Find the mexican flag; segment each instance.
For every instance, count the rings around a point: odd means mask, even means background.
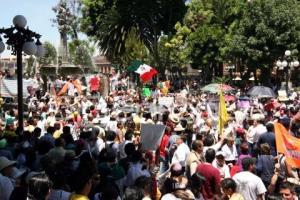
[[[139,74],[141,79],[144,81],[142,82],[147,82],[152,79],[153,76],[157,74],[157,70],[148,65],[143,63],[140,61],[133,61],[129,67],[128,66],[128,71],[131,71]]]

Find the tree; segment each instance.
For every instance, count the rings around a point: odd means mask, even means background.
[[[186,11],[186,7],[183,0],[113,0],[84,0],[83,5],[82,30],[97,41],[101,50],[110,60],[118,57],[126,52],[125,44],[131,30],[135,28],[140,39],[144,43],[153,59],[154,63],[152,63],[162,71],[164,71],[164,66],[161,65],[161,60],[159,52],[158,43],[161,33],[170,34],[174,32],[174,26],[177,21],[181,21]]]
[[[35,57],[31,55],[26,61],[26,75],[30,77],[31,75],[35,74],[35,65],[34,67],[35,61]]]
[[[190,54],[190,50],[187,45],[186,38],[190,35],[191,31],[187,26],[183,25],[179,22],[177,22],[175,26],[176,33],[171,37],[165,36],[160,38],[160,51],[165,61],[165,66],[172,70],[173,67],[177,67],[179,69],[190,63],[189,54]]]
[[[39,58],[38,59],[39,64],[41,67],[44,66],[51,64],[56,64],[57,62],[57,53],[56,49],[51,43],[46,41],[43,45],[45,49],[45,53],[44,56],[43,56]]]
[[[290,49],[294,54],[298,54],[300,35],[300,22],[299,5],[298,1],[292,0],[257,0],[246,3],[243,10],[243,15],[232,31],[233,36],[231,38],[227,38],[228,46],[226,51],[231,54],[241,58],[251,71],[255,72],[259,68],[262,72],[262,82],[265,84],[269,84],[270,71],[273,66],[275,61],[280,57],[283,56],[286,49]]]
[[[230,28],[234,25],[241,14],[241,4],[239,0],[192,0],[189,5],[187,14],[185,15],[184,24],[185,26],[190,28],[191,32],[186,38],[186,43],[185,45],[188,49],[192,67],[195,68],[201,68],[205,76],[204,76],[207,81],[212,81],[213,75],[222,76],[223,67],[223,63],[229,60],[228,54],[225,54],[224,47],[226,47],[225,39],[230,35]]]
[[[69,43],[69,47],[70,57],[72,61],[73,64],[85,67],[87,69],[91,69],[93,66],[91,55],[93,55],[95,50],[94,48],[95,47],[89,44],[91,43],[85,40],[74,39],[70,42]]]
[[[121,55],[115,59],[113,59],[117,62],[114,64],[122,66],[128,66],[130,65],[132,61],[137,60],[144,61],[142,62],[148,63],[150,62],[149,57],[149,52],[146,47],[144,43],[141,41],[135,28],[132,28],[129,32],[127,39],[126,37],[125,46],[125,50],[123,55]]]

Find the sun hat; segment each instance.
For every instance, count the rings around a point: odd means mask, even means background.
[[[174,131],[179,132],[180,131],[184,131],[185,129],[181,126],[183,125],[179,124],[175,126],[177,127],[174,128]]]
[[[116,119],[117,117],[117,113],[114,111],[113,111],[110,116],[111,118]]]
[[[0,171],[1,171],[7,167],[11,166],[17,163],[15,162],[17,161],[12,161],[3,156],[1,156],[0,159]]]
[[[170,117],[170,119],[173,123],[178,124],[179,122],[179,120],[178,115],[174,114],[170,114],[169,119]]]

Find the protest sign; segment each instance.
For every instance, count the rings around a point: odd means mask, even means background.
[[[158,146],[159,146],[165,130],[165,125],[146,124],[141,124],[141,136],[142,150],[156,150]]]
[[[250,108],[250,101],[248,100],[239,100],[237,104],[237,108],[241,109],[245,109]]]
[[[170,106],[171,108],[174,102],[174,97],[159,97],[158,101],[159,105],[168,107],[169,108]]]
[[[179,94],[177,96],[176,94],[175,101],[177,105],[186,105],[187,103],[187,99],[185,95]]]

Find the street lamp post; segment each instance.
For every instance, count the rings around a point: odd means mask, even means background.
[[[7,39],[6,42],[7,45],[11,46],[12,50],[12,55],[16,55],[17,61],[17,75],[18,107],[18,123],[19,133],[22,134],[24,126],[23,121],[23,75],[22,56],[22,52],[28,55],[35,55],[38,57],[43,55],[45,51],[44,48],[39,40],[41,36],[25,27],[27,23],[27,21],[25,17],[21,15],[18,15],[13,18],[13,22],[14,26],[7,28],[0,28],[0,54],[5,50],[5,45],[1,38],[1,34],[3,34],[3,37]],[[34,38],[36,39],[36,43],[34,42]]]
[[[290,50],[286,50],[284,55],[285,59],[281,61],[279,59],[276,63],[277,66],[279,70],[284,70],[284,71],[286,75],[286,82],[285,87],[287,95],[288,95],[289,91],[289,85],[288,87],[289,79],[289,73],[290,69],[292,69],[299,66],[299,61],[297,60],[293,60],[291,56],[291,52]]]

